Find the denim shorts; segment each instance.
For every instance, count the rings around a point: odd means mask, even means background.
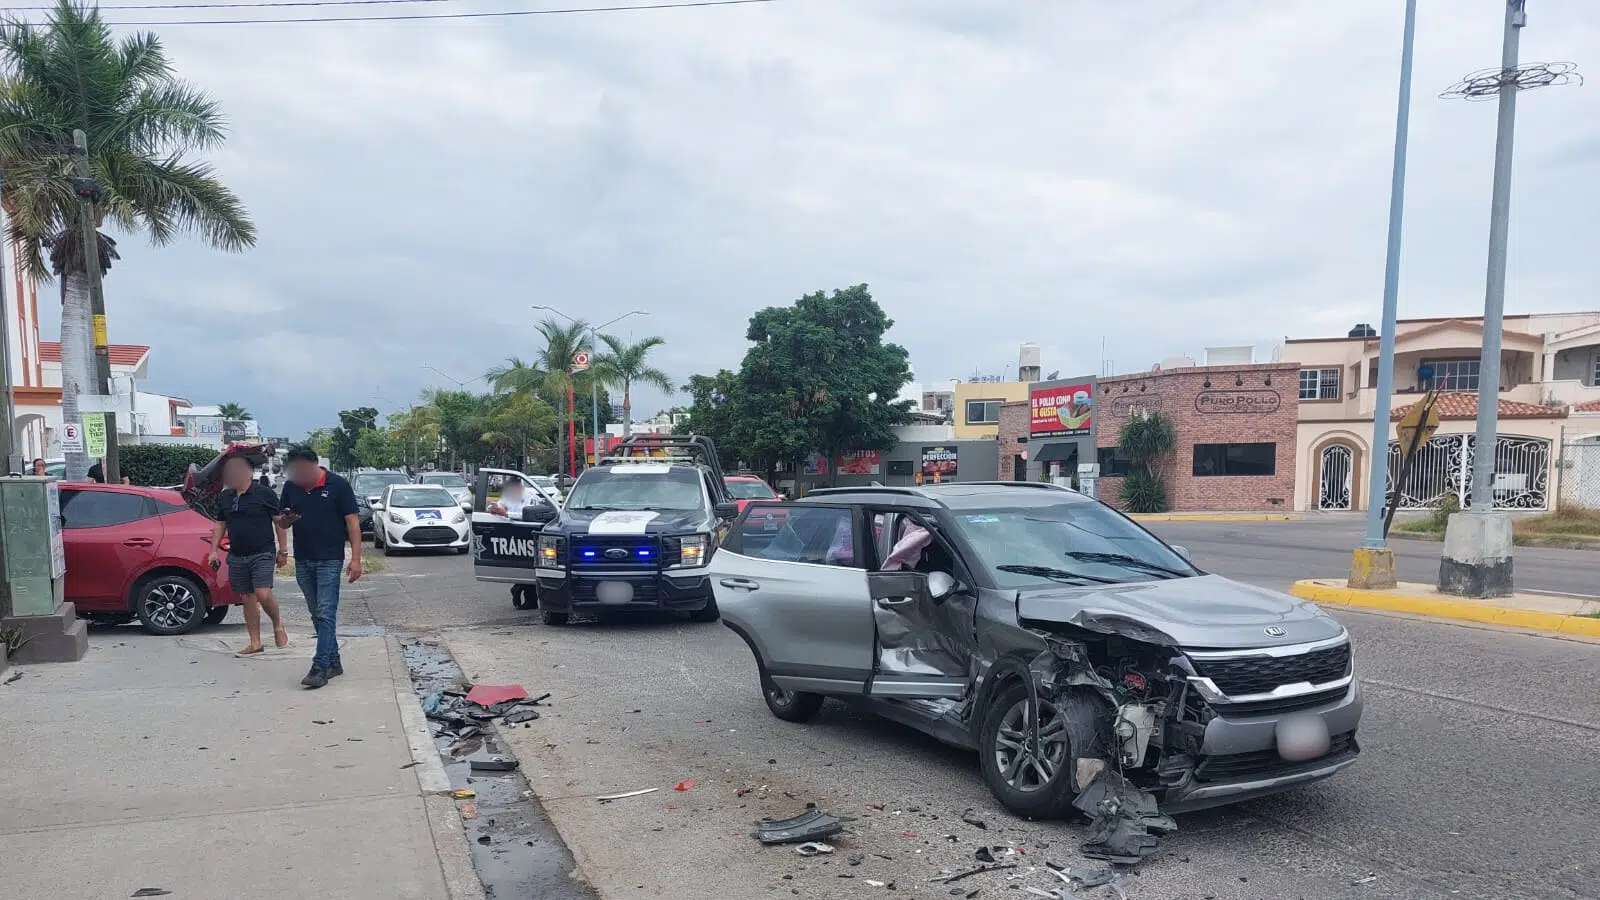
[[[272,587],[276,564],[276,553],[270,551],[246,556],[228,555],[228,561],[230,586],[235,594],[248,595],[259,589]]]

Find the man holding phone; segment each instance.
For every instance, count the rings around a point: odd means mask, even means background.
[[[336,633],[341,571],[353,585],[362,575],[362,541],[355,495],[348,481],[321,466],[315,450],[302,446],[291,449],[287,456],[288,480],[282,489],[278,564],[286,564],[288,538],[292,529],[297,582],[307,601],[317,636],[317,645],[311,669],[301,683],[312,690],[326,685],[329,679],[343,674]],[[350,552],[346,563],[346,546]]]

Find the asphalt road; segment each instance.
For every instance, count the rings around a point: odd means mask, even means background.
[[[898,897],[1000,897],[1029,896],[1012,886],[1052,887],[1042,871],[1008,882],[1016,870],[979,875],[948,886],[927,881],[941,871],[966,868],[981,843],[1012,843],[1028,848],[1027,860],[1079,864],[1080,825],[1024,823],[998,811],[970,758],[890,723],[859,717],[832,703],[816,723],[798,727],[771,718],[760,699],[748,649],[724,627],[669,621],[549,629],[511,607],[506,589],[475,584],[463,557],[398,558],[347,596],[344,623],[409,630],[440,630],[468,674],[481,681],[514,681],[553,695],[548,713],[511,738],[531,782],[578,860],[606,897],[875,897],[891,881]],[[1600,644],[1398,616],[1340,613],[1353,635],[1367,702],[1361,763],[1338,778],[1274,798],[1184,817],[1165,851],[1122,886],[1130,898],[1600,898],[1600,811],[1593,788],[1600,748]],[[1197,565],[1262,586],[1282,588],[1298,578],[1340,574],[1361,524],[1353,520],[1282,523],[1156,523],[1154,530],[1189,547]],[[801,859],[788,849],[762,849],[746,836],[751,820],[797,814],[808,801],[858,818],[832,858]],[[1519,549],[1518,581],[1525,587],[1594,592],[1597,557],[1589,552]],[[1397,544],[1403,578],[1425,581],[1437,560],[1438,544]],[[655,794],[600,805],[594,795],[657,786]],[[981,832],[958,819],[970,806],[991,825]],[[696,781],[688,793],[671,790],[684,778]]]

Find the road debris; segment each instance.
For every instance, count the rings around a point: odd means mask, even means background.
[[[476,793],[474,789],[470,788],[456,789],[451,791],[451,796],[456,799],[468,799],[476,797]]]
[[[686,779],[678,782],[674,785],[674,790],[678,792],[687,792],[692,790],[695,786],[696,782],[692,779]]]
[[[961,820],[965,823],[981,830],[987,830],[988,827],[986,821],[977,816],[974,808],[968,808],[962,813]]]
[[[949,884],[973,876],[989,872],[1018,869],[1020,865],[1013,863],[1008,864],[986,865],[964,870],[930,879],[930,882]]]
[[[5,679],[4,684],[8,685],[21,679],[25,674],[21,671],[16,671]]]
[[[764,844],[777,844],[815,841],[841,832],[844,828],[843,819],[813,808],[798,816],[783,820],[765,820],[757,823],[757,830],[751,833],[752,837]]]
[[[511,726],[539,719],[541,715],[538,710],[529,708],[520,708],[507,713],[500,723],[505,726]]]
[[[468,703],[486,707],[490,707],[503,702],[527,699],[529,695],[524,687],[520,684],[494,685],[476,684],[468,692],[465,698]]]
[[[161,888],[148,887],[139,889],[129,896],[136,898],[164,896],[172,894],[172,891]]]
[[[797,854],[808,857],[820,855],[831,854],[834,852],[834,847],[829,844],[821,842],[809,842],[798,845],[795,849]]]
[[[1103,769],[1075,799],[1073,805],[1092,818],[1081,852],[1090,857],[1127,865],[1135,864],[1155,852],[1160,845],[1160,837],[1175,831],[1178,826],[1171,818],[1160,813],[1155,798],[1110,769]]]
[[[459,807],[461,818],[464,820],[471,820],[477,818],[477,807],[475,802],[471,801],[467,801]]]
[[[616,800],[634,797],[656,792],[660,788],[648,788],[615,794],[596,797],[597,802],[606,803],[611,802]]]
[[[1004,858],[1017,855],[1020,851],[1013,847],[996,845],[978,847],[974,854],[976,860],[983,863],[994,863]]]
[[[476,772],[507,772],[516,770],[520,764],[518,760],[498,755],[487,754],[475,755],[469,759],[470,770]]]
[[[1377,880],[1379,876],[1374,872],[1370,872],[1365,875],[1352,881],[1351,884],[1357,886],[1368,884]]]

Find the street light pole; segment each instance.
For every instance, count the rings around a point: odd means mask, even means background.
[[[4,431],[0,438],[0,445],[7,473],[21,473],[25,468],[15,448],[15,426],[14,389],[12,375],[9,318],[10,308],[6,301],[5,264],[5,246],[0,246],[0,387],[5,395],[0,401],[0,412],[4,417]],[[0,240],[9,245],[5,224],[4,209],[0,205]],[[4,171],[0,169],[0,192],[3,192]],[[18,302],[20,308],[21,300],[19,295]]]
[[[1354,553],[1349,586],[1355,588],[1392,588],[1395,584],[1394,556],[1385,543],[1384,511],[1387,483],[1388,443],[1397,321],[1398,287],[1402,231],[1410,101],[1415,39],[1416,0],[1407,0],[1404,20],[1398,102],[1391,180],[1378,375],[1374,408],[1374,423],[1369,480],[1367,529],[1364,545]]]
[[[634,310],[598,325],[587,325],[590,358],[589,369],[591,381],[592,423],[593,430],[592,439],[595,465],[600,461],[603,431],[598,418],[598,379],[595,369],[595,355],[599,330],[622,321],[634,315],[649,315],[648,311]],[[553,313],[576,325],[585,324],[552,306],[535,304],[532,308]]]

